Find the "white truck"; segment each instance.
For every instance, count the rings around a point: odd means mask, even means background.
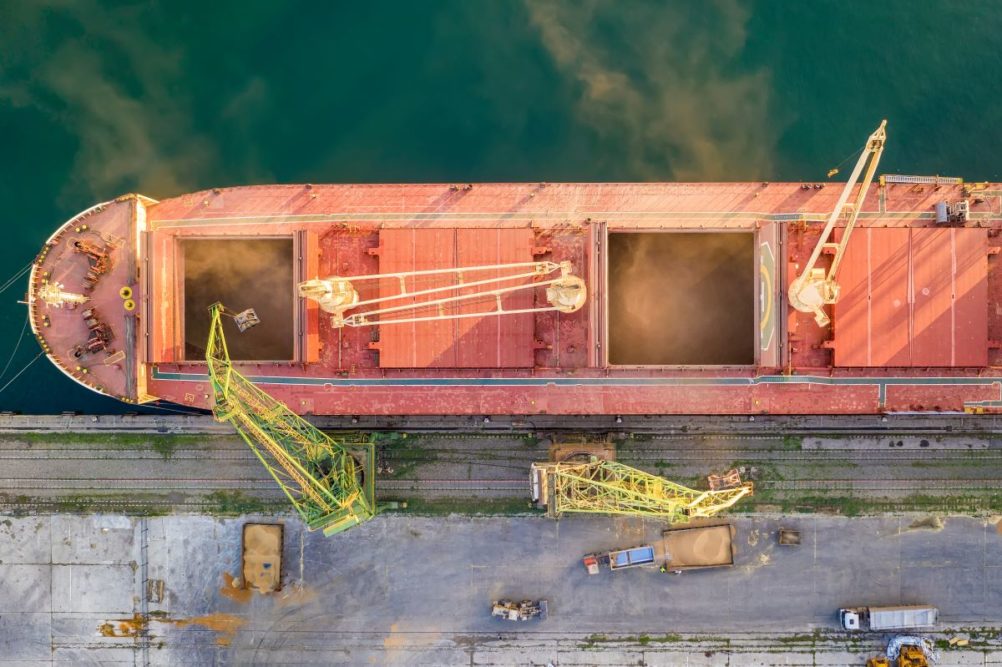
[[[906,606],[864,607],[842,608],[839,612],[840,623],[845,630],[850,631],[868,630],[877,632],[884,631],[897,631],[931,627],[936,624],[938,616],[938,608],[922,605],[904,605]]]

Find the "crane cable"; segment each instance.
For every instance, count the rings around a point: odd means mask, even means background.
[[[830,178],[838,173],[840,168],[848,162],[853,159],[858,157],[866,148],[866,146],[852,153],[828,171],[827,177]]]
[[[0,379],[2,379],[6,374],[18,350],[23,339],[28,326],[29,319],[26,315],[25,321],[17,341],[2,371],[0,371]]]
[[[5,390],[15,381],[32,365],[40,358],[46,353],[42,351],[29,362],[15,375],[5,384],[0,388],[0,394]]]

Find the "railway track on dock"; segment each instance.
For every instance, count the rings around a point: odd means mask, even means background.
[[[706,474],[744,465],[758,492],[749,505],[778,502],[799,507],[800,498],[822,507],[826,498],[849,497],[883,501],[892,510],[896,499],[937,497],[946,508],[957,498],[956,508],[983,507],[1002,487],[1002,448],[991,448],[991,438],[951,434],[923,442],[916,436],[847,436],[819,448],[808,448],[808,438],[791,442],[771,433],[724,437],[702,434],[667,434],[627,440],[619,446],[618,460],[698,488]],[[248,500],[279,511],[286,511],[285,498],[250,449],[236,438],[216,437],[206,441],[180,440],[168,448],[154,449],[157,438],[126,444],[18,439],[8,434],[0,436],[0,510],[33,512],[92,511],[139,513],[170,511],[214,513]],[[528,469],[532,462],[548,459],[546,444],[513,433],[450,433],[399,438],[378,444],[381,472],[376,483],[378,497],[385,500],[437,499],[529,499]]]
[[[240,491],[276,497],[281,497],[281,492],[271,480],[224,479],[160,479],[138,478],[134,479],[112,478],[104,479],[84,478],[33,479],[0,477],[0,489],[9,494],[22,492],[63,491],[84,492],[133,491],[146,493]],[[783,491],[804,490],[833,491],[1002,491],[1002,478],[960,479],[938,478],[884,480],[866,479],[827,479],[763,480],[755,483],[757,488]],[[416,491],[455,491],[467,493],[478,491],[515,491],[528,494],[529,488],[528,479],[498,479],[439,478],[435,479],[382,479],[377,482],[378,492]]]

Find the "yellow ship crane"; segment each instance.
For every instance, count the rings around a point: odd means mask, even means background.
[[[532,468],[532,498],[538,507],[545,507],[552,518],[568,512],[613,514],[659,518],[671,523],[683,523],[695,518],[711,517],[728,508],[753,491],[753,485],[736,479],[724,488],[704,491],[695,490],[617,462],[593,459],[589,462],[533,463]]]
[[[587,292],[584,280],[572,274],[571,262],[541,261],[426,270],[344,277],[334,276],[304,281],[298,285],[299,296],[316,301],[324,311],[332,315],[331,322],[335,328],[419,322],[550,311],[569,313],[579,310],[586,302]],[[505,310],[502,300],[506,295],[545,287],[546,305],[528,308]],[[356,288],[365,283],[384,280],[383,285],[392,285],[390,293],[362,300]],[[421,281],[436,286],[420,288]]]
[[[375,469],[373,444],[339,442],[317,429],[235,370],[230,359],[223,330],[223,316],[232,317],[241,331],[258,323],[252,309],[238,314],[230,313],[220,303],[210,306],[211,320],[206,356],[210,381],[214,392],[214,415],[218,421],[231,423],[285,493],[310,530],[322,529],[325,535],[335,534],[370,519],[375,513],[373,480]],[[360,453],[363,463],[356,461],[349,449]]]
[[[886,119],[879,126],[870,136],[833,210],[809,259],[798,276],[791,284],[789,290],[789,300],[792,307],[800,312],[813,313],[818,326],[827,326],[830,320],[823,307],[837,302],[840,294],[840,287],[835,278],[849,239],[874,176],[884,147],[886,136]],[[822,253],[826,249],[835,251],[828,270],[816,266]],[[844,218],[844,227],[839,242],[831,242],[832,235],[837,223]],[[866,172],[853,203],[848,201],[867,162]]]

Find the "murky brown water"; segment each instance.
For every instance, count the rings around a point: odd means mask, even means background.
[[[609,359],[611,364],[680,365],[754,364],[754,258],[753,235],[745,233],[618,233],[609,235]]]

